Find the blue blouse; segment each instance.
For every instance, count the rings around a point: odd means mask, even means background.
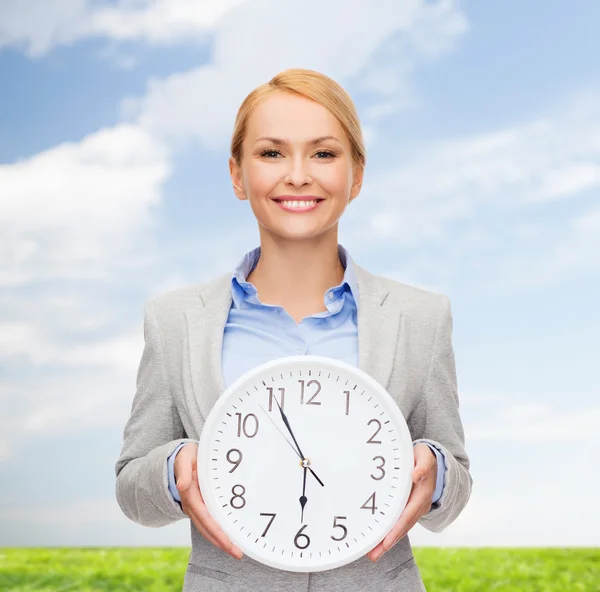
[[[260,246],[245,255],[234,271],[232,277],[232,304],[224,330],[222,354],[222,371],[226,388],[240,376],[257,365],[289,355],[320,355],[337,359],[358,367],[358,343],[357,314],[359,303],[359,294],[353,261],[344,247],[338,244],[338,253],[345,272],[341,284],[325,291],[324,304],[327,310],[306,317],[298,324],[282,306],[261,303],[254,285],[246,280],[260,258]],[[437,502],[443,493],[445,466],[443,454],[434,447],[429,446],[436,456],[438,464],[436,488],[431,503]],[[180,497],[174,481],[174,460],[177,453],[185,443],[181,443],[168,459],[168,472],[169,488],[175,500],[180,502]]]

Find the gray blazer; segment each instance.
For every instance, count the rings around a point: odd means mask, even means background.
[[[134,522],[150,527],[159,527],[187,517],[168,489],[167,458],[181,441],[198,442],[205,420],[217,398],[225,389],[221,368],[223,332],[231,304],[231,276],[230,272],[209,282],[168,292],[147,301],[144,314],[145,344],[137,376],[137,386],[129,418],[124,429],[124,442],[116,466],[116,498],[124,514]],[[432,532],[440,532],[457,518],[469,500],[472,483],[459,413],[450,303],[448,297],[373,275],[356,264],[360,304],[358,311],[359,368],[371,375],[393,396],[407,421],[413,440],[431,443],[444,453],[447,465],[444,493],[428,514],[420,518],[420,524]],[[183,586],[183,592],[350,592],[363,590],[415,592],[425,590],[407,535],[375,564],[365,557],[337,569],[309,574],[275,570],[246,557],[237,561],[204,539],[190,520],[192,546]]]

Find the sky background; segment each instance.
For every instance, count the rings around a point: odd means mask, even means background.
[[[459,394],[474,487],[468,507],[445,532],[433,535],[418,525],[410,532],[413,545],[600,545],[600,512],[595,510],[600,489],[600,313],[600,4],[596,0],[507,2],[396,0],[274,2],[270,0],[52,0],[0,0],[0,546],[190,545],[189,521],[154,530],[130,522],[115,500],[115,467],[132,401],[143,344],[143,305],[147,299],[167,290],[207,280],[234,268],[244,253],[258,245],[258,228],[248,204],[234,197],[227,164],[230,135],[238,105],[252,89],[288,67],[315,68],[340,82],[356,102],[367,142],[368,160],[362,192],[340,220],[340,241],[360,265],[375,273],[448,295],[452,302]]]

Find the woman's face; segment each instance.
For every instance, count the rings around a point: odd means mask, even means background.
[[[249,119],[242,149],[241,167],[230,157],[230,171],[236,196],[242,200],[247,199],[262,230],[279,237],[298,240],[316,237],[335,227],[346,207],[360,192],[363,170],[354,170],[350,143],[338,120],[326,109],[311,100],[284,92],[278,92],[271,95],[254,110]],[[318,201],[317,205],[304,209],[291,209],[292,204],[282,202],[309,197]],[[302,199],[299,206],[309,203]]]

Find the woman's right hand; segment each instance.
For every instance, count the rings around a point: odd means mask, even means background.
[[[187,443],[177,454],[174,464],[174,474],[181,501],[183,511],[192,521],[200,533],[211,543],[237,559],[241,559],[243,555],[242,551],[233,544],[214,519],[210,515],[204,502],[199,486],[197,472],[197,462],[198,446],[194,443]]]

